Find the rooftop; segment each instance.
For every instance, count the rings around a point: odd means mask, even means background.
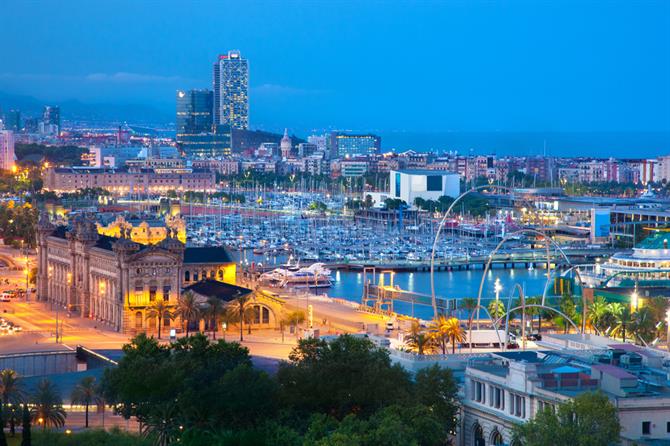
[[[410,175],[456,175],[458,174],[451,171],[445,170],[440,170],[418,169],[404,169],[395,171],[394,172]]]
[[[211,279],[206,279],[191,285],[183,289],[186,291],[191,291],[202,296],[216,298],[227,302],[231,302],[240,296],[252,293],[252,289],[245,288]]]
[[[184,263],[234,263],[228,251],[222,247],[186,247],[184,254]]]

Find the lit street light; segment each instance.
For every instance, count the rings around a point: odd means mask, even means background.
[[[499,299],[499,295],[503,288],[499,278],[496,278],[494,286],[494,290],[496,295],[496,301],[500,300]]]

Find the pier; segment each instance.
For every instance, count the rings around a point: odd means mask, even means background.
[[[430,262],[392,261],[377,262],[371,261],[351,262],[327,263],[326,268],[334,270],[361,271],[372,267],[382,270],[387,270],[397,272],[409,272],[430,271]],[[491,269],[547,268],[546,250],[534,250],[526,252],[502,253],[494,255],[491,264]],[[449,259],[436,259],[434,269],[440,271],[483,270],[490,256],[470,256],[469,258],[457,257]],[[613,250],[606,248],[602,249],[585,249],[565,250],[566,254],[573,264],[578,263],[594,263],[595,259],[611,256]],[[568,264],[563,257],[554,252],[550,254],[552,268],[566,268]]]

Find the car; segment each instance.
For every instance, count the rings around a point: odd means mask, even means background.
[[[535,341],[541,341],[542,339],[542,338],[541,334],[537,333],[531,333],[526,335],[526,339],[528,340]]]

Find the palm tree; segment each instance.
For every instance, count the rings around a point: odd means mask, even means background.
[[[305,321],[306,317],[304,312],[300,310],[296,310],[288,314],[286,318],[286,324],[294,328],[294,333],[297,335],[298,332],[297,327]]]
[[[168,302],[162,299],[158,299],[154,301],[147,313],[147,319],[156,318],[158,323],[157,332],[158,339],[161,339],[161,328],[165,317],[171,319],[174,317],[170,310],[170,306]]]
[[[452,345],[452,354],[455,354],[455,347],[457,342],[461,343],[466,341],[466,336],[464,331],[460,324],[460,322],[456,317],[451,317],[445,321],[442,327],[442,331],[448,340],[449,339]]]
[[[609,308],[610,312],[613,316],[616,324],[610,333],[614,336],[619,333],[622,333],[622,337],[624,344],[626,341],[626,331],[630,326],[632,321],[630,308],[626,305],[619,303],[609,303]]]
[[[175,315],[180,317],[185,327],[186,336],[189,336],[189,323],[195,320],[199,320],[201,311],[193,293],[189,291],[179,297],[178,300]]]
[[[226,309],[223,303],[220,299],[214,297],[210,297],[207,302],[207,306],[204,310],[204,314],[209,323],[210,332],[213,334],[213,338],[216,339],[216,333],[218,325],[218,321],[221,316],[226,313]]]
[[[237,323],[239,316],[235,308],[230,307],[226,306],[220,316],[220,321],[225,324],[225,328],[223,332],[224,341],[225,339],[226,331],[228,327],[230,327],[233,323]]]
[[[446,350],[447,338],[445,329],[447,324],[448,318],[442,315],[441,315],[429,326],[430,333],[438,344],[439,344],[442,350],[442,354],[446,354]]]
[[[62,399],[56,387],[47,379],[43,379],[38,383],[36,391],[33,397],[33,405],[31,411],[33,421],[42,424],[43,431],[47,426],[62,427],[65,423],[65,419],[67,415],[62,405]]]
[[[656,326],[657,324],[654,320],[653,310],[645,306],[640,309],[632,315],[632,319],[631,332],[641,339],[646,343],[651,342],[656,337],[657,331]]]
[[[600,332],[603,331],[603,323],[605,322],[610,311],[608,304],[602,296],[597,296],[594,300],[589,307],[588,314],[588,321],[593,328]]]
[[[3,405],[14,404],[18,404],[24,399],[25,395],[21,380],[16,372],[10,369],[5,369],[0,372],[0,397]]]
[[[95,381],[96,381],[95,377],[89,376],[81,379],[72,391],[71,398],[73,404],[80,404],[85,406],[85,428],[89,428],[89,406],[92,404],[99,404],[102,400],[99,388]]]
[[[488,306],[488,310],[492,319],[495,320],[502,318],[505,314],[505,306],[501,300],[492,300]]]
[[[471,326],[473,318],[475,314],[475,310],[477,306],[477,299],[473,298],[463,298],[461,301],[462,308],[463,308],[467,311],[468,329],[469,330]]]
[[[240,336],[240,342],[244,341],[243,340],[243,325],[245,318],[245,313],[247,309],[251,299],[251,293],[244,293],[238,292],[238,294],[234,301],[235,308],[239,318]]]
[[[244,311],[244,321],[247,325],[247,332],[249,335],[251,334],[252,326],[256,317],[256,312],[253,306],[247,306],[245,310]]]
[[[167,446],[173,444],[177,436],[179,431],[177,427],[177,419],[178,411],[175,403],[171,402],[167,402],[159,405],[153,408],[152,412],[148,417],[146,421],[142,426],[142,433],[146,436],[153,439],[154,445],[159,446]]]
[[[648,300],[645,307],[649,309],[652,315],[653,320],[656,326],[658,332],[664,332],[667,328],[667,324],[666,317],[669,304],[670,306],[670,301],[665,297],[655,297]]]
[[[533,321],[533,317],[538,316],[538,326],[537,331],[538,335],[541,331],[542,308],[536,307],[526,307],[525,310],[526,316],[530,318],[531,322],[530,324],[532,332]],[[541,296],[536,296],[525,299],[526,305],[541,305]]]
[[[17,415],[15,409],[16,405],[25,399],[25,393],[23,390],[21,380],[16,372],[10,369],[5,369],[0,372],[0,400],[4,414],[5,421],[9,421],[10,434],[13,438],[15,434],[15,427]]]
[[[436,342],[434,337],[429,333],[422,329],[418,322],[414,321],[409,335],[405,337],[405,344],[412,349],[416,350],[420,356],[427,352],[431,352],[435,348]]]

